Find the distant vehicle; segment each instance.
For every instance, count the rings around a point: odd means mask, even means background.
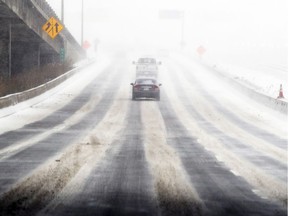
[[[132,100],[136,100],[138,98],[153,98],[159,101],[160,99],[160,88],[158,88],[162,85],[156,81],[158,80],[151,78],[147,78],[143,77],[141,78],[137,78],[134,83],[131,83],[132,87]]]
[[[136,77],[140,76],[144,76],[157,77],[158,75],[158,65],[161,65],[161,61],[157,62],[155,58],[149,57],[141,57],[143,58],[139,58],[137,62],[134,61],[131,63],[136,64]]]
[[[156,79],[158,75],[158,71],[149,69],[141,70],[137,69],[139,70],[136,70],[136,77],[147,77],[154,78]]]

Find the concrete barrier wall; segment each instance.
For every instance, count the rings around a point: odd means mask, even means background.
[[[247,95],[254,100],[262,104],[264,104],[274,110],[276,110],[285,114],[288,114],[288,103],[285,101],[280,100],[260,93],[255,91],[255,90],[249,88],[240,83],[236,80],[232,78],[227,76],[225,73],[218,69],[213,67],[213,66],[201,64],[203,66],[210,70],[215,74],[223,79],[224,79],[231,84],[232,84],[241,91],[245,94]]]
[[[35,97],[40,95],[57,86],[78,72],[85,67],[86,67],[90,65],[95,62],[94,61],[90,61],[85,64],[85,65],[75,68],[56,78],[44,84],[29,90],[9,95],[2,97],[0,97],[0,109],[3,108],[15,105],[19,103]]]

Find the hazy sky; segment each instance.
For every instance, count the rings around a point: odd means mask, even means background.
[[[146,47],[174,48],[179,46],[182,32],[182,24],[184,23],[184,39],[188,47],[195,49],[200,45],[204,46],[207,50],[206,55],[216,55],[219,53],[224,56],[230,56],[235,54],[235,58],[242,55],[241,51],[245,53],[249,52],[256,58],[263,58],[257,54],[266,55],[267,59],[271,53],[272,58],[278,58],[283,61],[287,58],[288,14],[287,0],[191,0],[90,0],[84,0],[84,39],[92,43],[97,38],[101,43],[106,45],[138,48],[139,46]],[[81,0],[64,0],[65,6],[65,25],[79,42],[81,37]],[[184,11],[184,21],[181,19],[159,19],[158,12],[166,10]],[[60,17],[61,0],[47,0]],[[232,51],[237,49],[237,54]]]

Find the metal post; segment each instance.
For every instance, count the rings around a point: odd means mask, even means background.
[[[8,75],[10,79],[11,77],[11,71],[12,55],[12,39],[11,24],[11,20],[9,23],[9,46],[8,44],[9,48],[8,46],[9,52],[9,61],[8,65],[9,63],[8,70]]]
[[[38,47],[37,60],[37,68],[40,69],[41,61],[41,43],[38,43]]]

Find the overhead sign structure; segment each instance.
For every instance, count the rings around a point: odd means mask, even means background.
[[[158,15],[160,19],[180,19],[182,18],[183,20],[184,16],[184,11],[178,10],[160,10]]]
[[[63,28],[63,26],[53,17],[52,17],[43,25],[42,29],[53,39],[58,35]]]

